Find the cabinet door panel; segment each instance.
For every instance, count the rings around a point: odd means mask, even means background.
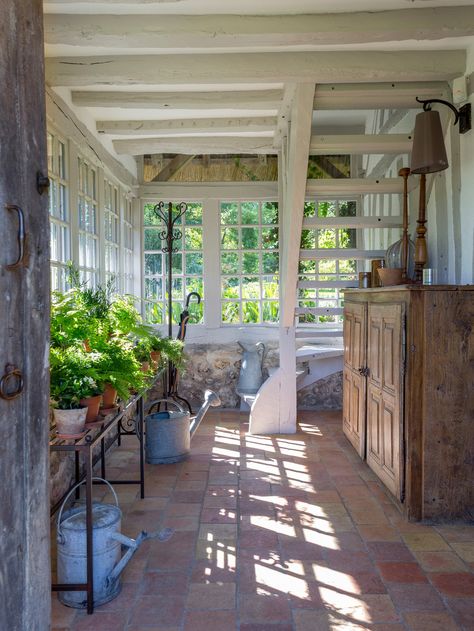
[[[366,315],[367,307],[365,303],[356,303],[346,302],[344,309],[344,358],[345,364],[355,370],[366,366]]]
[[[365,389],[366,385],[365,378],[351,370],[345,368],[344,372],[343,389],[343,430],[346,436],[363,459],[365,456]]]
[[[367,416],[367,424],[368,444],[367,461],[369,465],[394,495],[400,497],[401,448],[400,444],[401,436],[401,402],[402,398],[400,373],[402,369],[402,306],[397,303],[369,305],[368,314],[368,352],[369,364]]]
[[[373,468],[380,468],[382,459],[381,452],[383,438],[382,431],[382,421],[381,417],[382,401],[379,389],[369,385],[368,391],[367,412],[367,463]]]

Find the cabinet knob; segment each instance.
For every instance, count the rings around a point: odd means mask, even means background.
[[[368,367],[360,367],[358,370],[358,371],[362,376],[367,377],[369,376],[370,372]]]

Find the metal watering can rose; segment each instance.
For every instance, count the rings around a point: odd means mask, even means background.
[[[135,540],[120,533],[122,513],[118,505],[118,499],[115,491],[109,482],[100,478],[92,478],[108,485],[115,499],[115,505],[95,502],[92,507],[93,549],[93,594],[94,606],[105,604],[117,596],[121,591],[120,575],[144,540],[151,537],[167,540],[172,534],[171,529],[150,535],[143,530]],[[58,517],[57,532],[57,574],[59,584],[85,584],[87,580],[87,566],[86,543],[87,539],[86,520],[86,507],[82,505],[63,512],[66,503],[74,491],[86,481],[83,481],[72,488],[61,505]],[[58,597],[65,605],[77,608],[86,608],[86,591],[60,591]],[[122,557],[122,547],[128,549]]]

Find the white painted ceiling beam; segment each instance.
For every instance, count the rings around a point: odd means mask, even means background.
[[[357,77],[360,82],[448,80],[463,74],[465,70],[466,54],[464,50],[445,50],[441,51],[422,51],[370,52],[360,51],[342,52],[240,53],[185,55],[131,55],[76,57],[55,57],[46,60],[46,83],[51,86],[71,86],[114,85],[205,84],[266,83],[293,82],[308,83],[337,81],[345,84]]]
[[[269,90],[242,91],[168,92],[83,91],[72,91],[71,96],[73,104],[78,106],[135,109],[168,109],[217,110],[222,109],[277,110],[283,94],[282,90],[271,89]]]
[[[335,196],[348,196],[360,194],[403,194],[403,180],[400,178],[382,178],[378,179],[360,178],[345,178],[343,179],[309,179],[307,182],[306,192],[308,196],[318,196],[322,195]],[[410,191],[416,187],[417,183],[410,180],[408,186]]]
[[[212,137],[158,138],[138,138],[113,141],[115,151],[120,155],[138,155],[158,153],[176,153],[188,155],[240,153],[245,154],[260,154],[269,155],[277,153],[273,146],[273,141],[271,137],[216,136]]]
[[[421,108],[420,104],[415,101],[417,96],[422,99],[441,98],[446,98],[445,93],[447,86],[445,82],[440,81],[430,82],[391,82],[366,84],[362,83],[351,83],[345,84],[331,83],[316,86],[314,105],[314,110],[340,110],[396,108]]]
[[[401,216],[360,216],[356,217],[307,217],[303,219],[303,228],[326,228],[330,229],[345,228],[361,229],[374,228],[390,228],[401,227],[403,222]]]
[[[163,120],[97,121],[97,132],[118,135],[146,135],[155,134],[159,136],[222,133],[244,133],[273,132],[276,122],[276,118],[268,117],[249,117],[247,118],[222,118]]]
[[[354,135],[344,135],[319,135],[311,137],[310,152],[311,155],[369,154],[405,154],[411,152],[412,142],[412,134]]]
[[[474,35],[474,6],[412,9],[393,11],[323,14],[255,16],[251,15],[95,15],[45,14],[45,41],[49,44],[122,48],[126,39],[127,48],[185,49],[218,48],[317,46],[346,46],[352,44],[359,44],[413,40],[418,41],[470,36]]]

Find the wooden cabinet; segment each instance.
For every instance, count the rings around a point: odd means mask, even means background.
[[[408,518],[416,520],[468,516],[474,507],[474,286],[469,286],[415,286],[362,290],[346,290],[345,299],[344,336],[344,391],[343,430],[352,445],[402,505]]]

